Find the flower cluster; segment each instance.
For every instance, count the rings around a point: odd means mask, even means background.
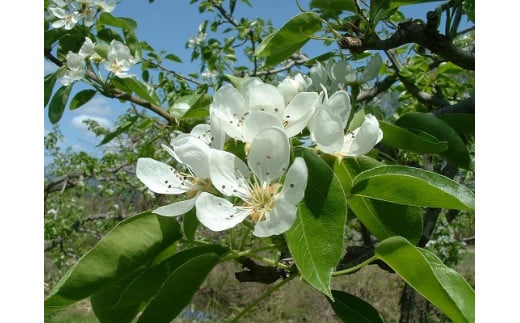
[[[95,16],[99,12],[112,12],[115,7],[116,3],[115,1],[95,0],[79,0],[75,1],[69,0],[51,0],[51,2],[46,13],[46,20],[51,21],[51,26],[54,28],[62,28],[69,30],[72,28],[82,20],[84,25],[88,27],[93,25]]]
[[[60,78],[60,82],[65,85],[67,85],[83,78],[87,70],[87,65],[86,61],[90,60],[98,64],[102,62],[105,69],[119,77],[129,77],[130,75],[126,73],[138,60],[131,55],[129,48],[118,40],[113,40],[108,47],[108,53],[106,59],[103,58],[94,50],[96,45],[90,38],[86,37],[85,40],[78,53],[76,53],[69,51],[66,58],[66,65],[67,69],[64,75]]]
[[[321,93],[308,91],[312,84],[311,78],[298,74],[283,80],[278,86],[265,83],[257,78],[246,79],[237,87],[227,84],[217,90],[210,106],[209,124],[198,125],[188,134],[179,134],[172,139],[169,146],[162,146],[172,157],[181,170],[150,158],[139,158],[136,171],[137,177],[152,191],[161,194],[185,195],[185,199],[156,209],[154,213],[166,216],[177,216],[185,213],[195,207],[197,219],[210,230],[217,231],[229,229],[248,219],[254,226],[253,235],[260,237],[282,234],[291,228],[297,216],[297,206],[302,201],[307,184],[308,172],[304,158],[296,157],[291,161],[291,139],[308,129],[312,145],[326,153],[335,155],[339,158],[367,154],[383,137],[376,118],[369,113],[360,127],[349,133],[344,132],[350,116],[351,108],[349,95],[342,89],[329,96],[323,85]],[[226,139],[244,142],[246,155],[245,161],[230,152],[223,150]]]

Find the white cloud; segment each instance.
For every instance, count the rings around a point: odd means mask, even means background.
[[[95,96],[95,97],[83,106],[82,106],[77,110],[82,114],[105,117],[110,116],[114,114],[114,112],[107,99],[103,97],[99,96]]]
[[[106,118],[93,115],[85,114],[80,114],[82,115],[75,116],[71,121],[72,126],[83,133],[92,136],[94,136],[94,134],[88,130],[88,126],[83,122],[86,120],[93,120],[97,122],[102,127],[111,129],[112,125],[113,125],[111,121]]]

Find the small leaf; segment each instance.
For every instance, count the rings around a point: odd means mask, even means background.
[[[343,11],[347,11],[357,13],[357,9],[354,0],[312,0],[310,3],[310,9],[316,8],[320,10],[323,14],[323,18],[326,19],[330,17],[339,16]]]
[[[48,108],[48,117],[51,123],[55,124],[61,119],[73,85],[73,83],[66,86],[61,86],[56,92],[52,98]]]
[[[173,54],[168,54],[164,56],[166,57],[165,58],[172,61],[180,63],[182,63],[182,60],[177,56]]]
[[[69,110],[74,110],[78,108],[86,103],[92,99],[92,98],[96,93],[96,91],[91,89],[87,89],[79,92],[73,97],[69,106]]]
[[[160,100],[155,91],[149,84],[143,82],[130,77],[122,78],[114,77],[112,81],[116,86],[130,93],[134,93],[141,98],[151,103],[157,105],[161,105]]]
[[[343,322],[362,323],[382,323],[384,322],[381,316],[373,306],[365,301],[351,294],[342,291],[332,290],[332,294],[334,298],[334,301],[328,300],[335,313]]]
[[[396,165],[376,167],[362,172],[353,180],[352,194],[359,196],[381,200],[393,203],[424,207],[444,208],[462,210],[470,210],[474,209],[474,195],[469,189],[454,181],[446,177],[436,173],[416,168]]]
[[[441,260],[428,250],[416,247],[402,237],[392,237],[379,243],[376,248],[376,256],[387,264],[411,286],[455,322],[475,322],[475,294],[473,289],[461,275],[452,269],[443,264]]]
[[[158,292],[150,301],[139,318],[138,323],[144,323],[169,322],[176,317],[191,300],[193,296],[206,277],[218,262],[221,257],[215,253],[206,253],[198,256],[194,256],[178,267],[171,273]]]
[[[291,229],[285,233],[287,244],[295,262],[304,279],[310,284],[328,297],[332,299],[330,287],[331,275],[338,263],[343,252],[344,228],[347,218],[345,195],[339,181],[334,174],[330,166],[321,158],[309,150],[302,147],[295,152],[304,157],[307,166],[309,175],[308,182],[303,203],[299,204],[296,220]]]
[[[49,74],[45,76],[44,81],[44,107],[46,106],[50,99],[57,79],[60,74],[64,71],[65,67],[61,67],[54,72]]]
[[[439,153],[448,149],[448,145],[446,141],[439,141],[434,137],[423,132],[415,133],[400,127],[381,121],[380,123],[380,127],[383,132],[383,138],[382,143],[387,146],[400,149],[422,153]]]
[[[422,214],[419,208],[411,206],[395,204],[384,201],[370,199],[365,197],[355,196],[351,196],[347,198],[348,205],[356,216],[377,239],[381,241],[389,237],[398,235],[403,236],[415,243],[418,242],[422,233]],[[334,169],[335,173],[340,180],[345,191],[348,192],[352,189],[352,181],[360,172],[383,165],[372,158],[365,156],[352,158],[346,158],[340,163],[336,163]]]
[[[393,8],[410,5],[414,5],[422,3],[431,2],[435,2],[444,1],[442,0],[389,0],[389,8]]]
[[[128,30],[133,30],[137,28],[137,24],[135,20],[129,18],[123,17],[115,17],[111,15],[111,14],[107,12],[102,12],[98,19],[98,25],[101,24],[113,26]]]
[[[468,169],[470,164],[470,159],[468,151],[464,143],[461,138],[454,129],[441,119],[426,113],[412,112],[404,115],[396,121],[396,125],[411,130],[417,130],[425,132],[432,135],[440,141],[447,141],[448,145],[448,149],[439,154],[444,157],[449,161],[458,166],[463,168]]]
[[[174,218],[158,216],[150,212],[146,212],[131,217],[119,223],[72,267],[60,281],[45,301],[46,308],[53,308],[67,306],[77,301],[97,293],[106,287],[124,278],[152,259],[165,248],[181,237],[180,226]]]
[[[103,139],[97,146],[98,147],[108,143],[115,138],[126,131],[127,130],[138,120],[139,117],[140,116],[136,115],[131,117],[123,123],[114,131],[107,134]]]
[[[322,20],[316,13],[308,12],[303,12],[293,17],[283,26],[272,34],[267,36],[257,48],[254,54],[258,57],[268,57],[265,65],[274,65],[281,62],[292,54],[297,51],[310,39],[309,37],[322,28]]]

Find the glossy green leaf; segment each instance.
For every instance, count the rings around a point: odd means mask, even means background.
[[[165,248],[181,237],[180,226],[174,218],[159,216],[149,212],[145,212],[131,217],[119,223],[72,267],[53,290],[45,302],[45,306],[49,308],[66,306],[96,293],[108,286],[124,278],[151,260]]]
[[[444,157],[449,161],[458,166],[463,168],[468,169],[470,164],[470,159],[468,151],[463,141],[456,131],[445,122],[439,118],[427,113],[412,112],[404,115],[395,122],[397,126],[411,130],[417,130],[425,132],[432,135],[440,141],[447,141],[448,145],[448,149],[439,154]]]
[[[376,257],[380,259],[386,263],[410,285],[455,322],[475,322],[475,297],[474,290],[462,276],[454,270],[443,264],[441,260],[428,250],[416,247],[402,237],[393,237],[379,243],[376,248]]]
[[[309,37],[322,28],[322,22],[320,17],[316,13],[308,12],[303,12],[293,17],[283,26],[272,34],[265,38],[255,51],[255,55],[259,57],[267,57],[266,62],[266,66],[274,65],[281,62],[297,51],[310,39]]]
[[[448,113],[437,116],[445,122],[452,128],[460,135],[475,135],[475,114],[465,113]]]
[[[400,204],[424,207],[444,208],[462,210],[470,210],[474,209],[474,195],[469,189],[458,183],[446,177],[436,173],[416,168],[397,165],[376,167],[362,172],[353,180],[352,194],[359,196]]]
[[[138,80],[130,77],[122,78],[115,77],[112,81],[116,86],[120,88],[129,93],[134,93],[141,98],[151,103],[157,105],[161,105],[160,100],[154,89],[148,84]]]
[[[398,235],[403,236],[414,243],[418,242],[422,233],[422,213],[418,207],[396,204],[384,201],[376,200],[358,196],[351,196],[347,198],[348,205],[356,216],[378,240],[383,240],[389,237]],[[345,191],[350,192],[353,180],[360,172],[383,165],[372,158],[365,156],[352,158],[346,158],[340,163],[335,164],[334,170],[341,182]]]
[[[324,18],[332,17],[340,15],[343,11],[347,11],[357,13],[357,9],[354,0],[311,0],[310,5],[310,9],[319,9],[322,13]]]
[[[172,107],[168,111],[176,118],[180,119],[201,118],[209,115],[209,106],[212,100],[211,96],[204,93],[196,92],[191,94],[183,96],[176,100]]]
[[[52,98],[49,104],[48,111],[48,118],[52,124],[56,124],[61,118],[65,109],[73,84],[70,84],[66,86],[61,86],[56,92]]]
[[[381,121],[380,123],[380,127],[383,132],[383,138],[382,143],[387,146],[400,149],[421,153],[439,153],[448,149],[448,145],[446,141],[439,141],[434,137],[423,132],[419,132],[415,133],[400,127]]]
[[[178,63],[182,63],[182,61],[179,57],[175,55],[170,53],[170,54],[165,55],[165,57],[164,58]]]
[[[206,245],[187,249],[173,255],[166,259],[162,262],[151,267],[142,272],[134,279],[126,285],[124,290],[120,294],[117,304],[113,305],[115,310],[135,305],[144,304],[153,297],[159,293],[162,286],[171,274],[191,259],[206,254],[214,254],[221,256],[230,250],[220,245]]]
[[[56,71],[45,76],[44,81],[44,107],[46,106],[50,99],[57,79],[59,75],[63,72],[64,68],[64,67],[57,69]]]
[[[79,92],[73,97],[69,106],[69,110],[74,110],[78,108],[86,103],[91,100],[93,96],[97,93],[95,90],[90,89],[86,89]]]
[[[376,309],[370,304],[354,295],[342,291],[332,290],[332,294],[334,298],[334,301],[328,300],[335,313],[343,322],[350,323],[383,323],[384,321]]]
[[[331,298],[330,282],[331,276],[341,257],[344,249],[344,228],[346,221],[346,205],[345,196],[341,184],[333,172],[332,168],[321,158],[308,149],[302,148],[294,152],[303,157],[308,168],[309,178],[303,202],[299,204],[296,221],[290,230],[285,233],[287,244],[295,262],[301,274],[306,281],[321,292]]]
[[[196,216],[196,212],[194,208],[187,213],[183,216],[182,227],[184,234],[184,235],[188,240],[192,240],[195,238],[195,234],[197,229],[198,228],[200,223]]]
[[[127,130],[139,119],[139,115],[136,115],[131,117],[120,125],[118,128],[111,132],[106,135],[103,139],[97,146],[98,147],[108,143],[115,138],[126,131]]]
[[[150,301],[139,318],[138,322],[143,323],[148,322],[152,323],[161,322],[169,322],[176,317],[191,300],[193,296],[209,273],[219,261],[220,257],[217,253],[206,253],[201,255],[192,257],[188,260],[179,266],[171,273],[158,292]]]
[[[123,17],[115,17],[111,15],[111,14],[107,12],[102,12],[98,19],[98,24],[104,25],[108,25],[117,27],[128,30],[132,30],[136,28],[137,28],[137,22],[134,20],[129,18]]]

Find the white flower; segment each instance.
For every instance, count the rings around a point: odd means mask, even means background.
[[[287,135],[282,129],[275,127],[270,127],[260,131],[252,142],[247,160],[249,167],[241,160],[229,152],[218,150],[213,150],[210,156],[210,176],[215,188],[225,195],[239,197],[243,203],[237,206],[225,199],[203,192],[196,201],[197,216],[200,222],[213,231],[219,231],[231,228],[242,222],[249,216],[255,224],[253,235],[260,237],[265,237],[284,233],[292,226],[296,218],[297,210],[296,206],[303,198],[308,176],[307,169],[304,161],[301,157],[297,157],[289,169],[290,147]],[[286,173],[283,185],[279,180]]]
[[[249,144],[261,130],[271,126],[279,127],[284,130],[288,137],[293,137],[303,130],[312,115],[314,105],[319,95],[314,92],[301,92],[295,95],[287,105],[281,92],[273,85],[264,83],[255,77],[244,81],[238,90],[229,84],[223,86],[216,92],[210,108],[210,114],[213,120],[216,120],[224,132],[230,137]]]
[[[185,194],[188,199],[157,208],[152,212],[164,216],[176,216],[184,214],[193,208],[201,193],[211,188],[211,183],[209,179],[209,154],[211,149],[204,137],[199,137],[198,135],[200,128],[189,134],[183,134],[174,138],[171,143],[173,149],[164,145],[163,148],[179,162],[187,167],[189,173],[181,173],[174,168],[168,165],[150,158],[139,158],[137,162],[136,173],[137,177],[153,192],[161,194],[171,194],[176,195]]]
[[[348,121],[351,110],[351,106],[350,99],[347,92],[343,90],[337,91],[329,98],[326,89],[320,95],[321,104],[317,106],[308,126],[311,136],[311,140],[315,142],[321,150],[327,153],[337,152],[343,147],[343,140],[344,130]]]
[[[206,68],[201,74],[201,78],[208,81],[212,82],[218,77],[218,73],[216,71],[212,71]]]
[[[125,73],[135,64],[137,60],[131,55],[128,47],[119,41],[113,39],[110,44],[107,56],[107,60],[103,61],[104,67],[109,71],[113,73],[119,77],[127,77],[131,76]]]
[[[202,32],[200,32],[197,36],[193,37],[191,37],[188,41],[187,47],[189,48],[193,47],[197,47],[201,45],[206,40],[207,34]]]
[[[335,154],[342,157],[350,156],[360,156],[366,154],[378,143],[383,139],[383,133],[379,126],[379,122],[373,115],[367,114],[361,126],[344,136],[343,146],[340,151]]]
[[[61,84],[67,85],[83,78],[86,72],[86,65],[85,60],[83,55],[74,53],[69,51],[67,55],[67,60],[66,62],[67,70],[64,76],[60,80]]]
[[[277,87],[284,97],[285,103],[286,105],[293,99],[295,95],[308,89],[313,81],[309,77],[305,76],[300,73],[298,73],[292,77],[289,76],[284,79]]]
[[[80,17],[78,13],[74,11],[75,12],[69,12],[62,8],[58,7],[49,7],[48,9],[51,14],[58,19],[50,24],[55,28],[59,28],[63,27],[64,29],[69,30],[73,28],[78,21]]]

